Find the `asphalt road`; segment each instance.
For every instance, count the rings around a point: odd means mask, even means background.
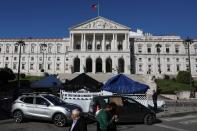
[[[186,114],[188,115],[171,117],[161,118],[160,121],[162,122],[159,122],[153,125],[147,126],[149,125],[140,124],[120,125],[118,125],[118,131],[144,131],[142,130],[151,131],[196,131],[197,127],[197,114]],[[6,119],[0,121],[0,130],[3,131],[68,131],[68,127],[66,127],[60,128],[53,125],[53,124],[49,122],[43,121],[30,120],[24,123],[20,124],[15,123],[12,119]],[[88,131],[96,131],[96,125],[94,124],[88,124]]]

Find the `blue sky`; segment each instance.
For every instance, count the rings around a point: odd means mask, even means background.
[[[80,23],[97,16],[97,12],[91,9],[91,5],[95,3],[98,0],[0,0],[0,38],[22,38],[26,37],[41,38],[57,38],[62,38],[68,36],[68,28],[72,26]],[[142,29],[144,32],[148,32],[157,35],[161,35],[174,34],[182,36],[184,38],[188,36],[192,38],[197,38],[197,0],[100,0],[100,15],[130,27],[134,31],[138,28]]]

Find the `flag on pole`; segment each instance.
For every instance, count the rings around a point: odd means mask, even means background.
[[[98,4],[94,4],[91,6],[94,11],[98,8]]]

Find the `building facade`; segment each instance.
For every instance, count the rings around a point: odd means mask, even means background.
[[[85,72],[90,73],[114,73],[137,74],[150,74],[154,75],[161,74],[175,75],[182,70],[188,70],[189,66],[188,63],[187,46],[183,45],[183,40],[178,36],[154,36],[150,34],[145,34],[141,31],[134,32],[128,27],[102,17],[97,17],[95,18],[70,28],[70,34],[69,38],[55,39],[36,39],[32,38],[24,39],[25,43],[21,51],[21,72],[26,74],[35,75],[39,75],[42,70],[50,74],[73,73],[81,73]],[[19,48],[16,44],[19,39],[0,39],[0,68],[7,67],[11,68],[14,72],[18,72],[19,54]],[[190,45],[191,59],[191,68],[193,76],[197,76],[197,41],[196,40]]]

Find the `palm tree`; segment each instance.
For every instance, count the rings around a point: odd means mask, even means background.
[[[188,52],[187,56],[188,55],[189,72],[190,74],[190,90],[191,90],[190,94],[190,98],[194,97],[193,93],[194,94],[195,94],[192,90],[192,80],[191,67],[190,54],[190,46],[193,42],[193,40],[188,37],[183,41],[183,44],[187,46],[188,50],[187,54]]]
[[[19,40],[19,42],[18,40],[16,44],[15,42],[15,46],[19,46],[19,58],[18,69],[17,80],[18,84],[18,88],[20,88],[20,70],[21,56],[21,47],[24,46],[25,46],[25,42],[23,40]]]
[[[44,72],[44,51],[46,50],[47,44],[43,43],[40,45],[40,46],[42,50],[43,56],[43,62],[41,72]]]

